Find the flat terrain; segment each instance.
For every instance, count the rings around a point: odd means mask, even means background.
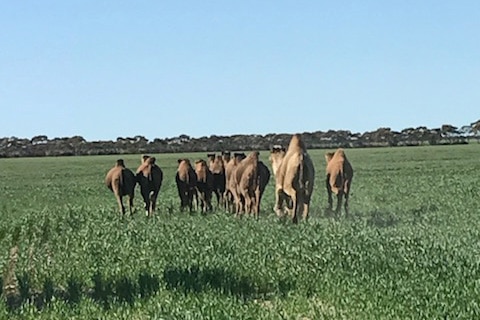
[[[345,150],[355,170],[352,188],[350,218],[333,219],[323,215],[326,204],[324,150],[310,150],[316,173],[311,219],[298,225],[278,220],[273,213],[273,176],[265,192],[260,220],[247,218],[239,219],[220,210],[205,216],[180,212],[174,179],[177,157],[206,158],[206,154],[154,154],[166,177],[160,194],[157,215],[151,219],[145,218],[138,186],[135,201],[136,215],[120,218],[113,194],[104,185],[104,176],[120,156],[0,159],[0,264],[4,280],[13,269],[9,253],[11,248],[18,244],[18,258],[14,266],[17,297],[6,303],[0,303],[0,318],[5,319],[278,319],[363,319],[480,318],[480,144],[458,146],[361,149]],[[135,170],[140,161],[140,155],[124,155],[127,167]],[[267,164],[268,151],[260,154]]]

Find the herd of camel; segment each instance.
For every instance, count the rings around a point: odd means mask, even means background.
[[[258,218],[262,196],[271,175],[269,169],[259,158],[259,153],[254,151],[248,154],[224,152],[220,155],[208,154],[208,160],[195,160],[193,167],[189,159],[179,159],[175,180],[180,200],[180,209],[200,210],[204,213],[212,210],[212,196],[216,196],[217,208],[222,208],[237,215],[248,214]],[[314,185],[315,173],[313,163],[305,147],[300,134],[294,134],[287,148],[275,146],[271,149],[269,158],[275,181],[275,214],[280,217],[288,216],[296,224],[300,217],[307,220],[309,213],[309,207]],[[136,184],[139,184],[147,216],[152,216],[155,210],[156,203],[163,179],[163,172],[155,162],[156,158],[143,154],[141,163],[135,174],[130,169],[126,168],[123,160],[119,158],[113,168],[108,171],[105,180],[106,185],[115,194],[121,214],[125,214],[126,210],[122,200],[123,196],[129,196],[129,213],[133,213],[133,201]],[[332,194],[337,196],[336,216],[340,214],[343,201],[346,216],[348,213],[348,201],[353,175],[353,169],[345,155],[344,150],[340,148],[333,152],[326,153],[326,186],[328,198],[328,212],[331,212],[333,203]]]

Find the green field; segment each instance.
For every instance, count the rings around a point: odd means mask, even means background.
[[[345,150],[355,172],[350,203],[351,217],[334,220],[323,215],[327,204],[324,177],[324,150],[310,150],[317,171],[310,220],[294,225],[277,219],[272,211],[274,200],[272,177],[264,195],[260,220],[237,218],[221,211],[206,215],[181,213],[174,179],[177,157],[205,158],[205,154],[155,155],[164,172],[164,182],[160,194],[157,215],[150,220],[145,217],[138,187],[135,201],[136,215],[120,218],[114,196],[104,185],[104,176],[119,156],[0,159],[0,263],[4,280],[8,271],[10,249],[18,244],[18,260],[15,267],[17,298],[0,303],[0,319],[323,319],[422,319],[426,318],[473,319],[480,317],[480,144],[457,146],[361,149]],[[123,156],[128,167],[135,170],[140,161],[140,155]],[[261,155],[265,161],[269,153],[264,151]]]

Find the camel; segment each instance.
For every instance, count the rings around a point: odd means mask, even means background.
[[[233,193],[236,210],[235,211],[237,216],[244,212],[258,214],[254,211],[257,207],[256,204],[259,197],[258,160],[259,152],[252,152],[238,163],[231,180],[233,181],[235,190]]]
[[[286,152],[285,148],[279,145],[275,145],[271,150],[270,156],[269,159],[271,163],[273,174],[276,175],[276,173],[284,157]]]
[[[221,155],[207,154],[209,161],[209,168],[213,176],[213,193],[215,194],[217,201],[217,208],[224,206],[224,195],[226,186],[225,167],[223,159]]]
[[[293,223],[297,223],[300,215],[306,220],[309,215],[309,209],[314,183],[314,170],[313,163],[299,134],[293,134],[287,150],[284,154],[273,155],[273,150],[270,158],[272,162],[272,166],[275,174],[275,211],[278,217],[282,217],[285,211],[284,202],[287,204],[286,209]]]
[[[229,212],[234,212],[236,194],[237,190],[236,180],[233,179],[233,176],[238,165],[246,156],[245,153],[234,153],[234,157],[229,160],[225,165],[226,187],[224,195],[225,208]]]
[[[255,218],[259,218],[261,198],[270,178],[270,172],[263,162],[259,160],[259,152],[256,151],[252,152],[241,161],[237,165],[232,176],[232,180],[236,187],[234,194],[237,216],[243,213],[252,214]]]
[[[335,212],[337,216],[340,214],[343,195],[345,198],[344,206],[345,210],[345,215],[348,216],[349,210],[348,202],[353,176],[353,169],[345,154],[343,149],[339,148],[334,152],[329,152],[325,154],[326,163],[326,185],[328,197],[328,207],[329,213],[332,209],[333,202],[332,197],[332,193],[337,194],[337,204]]]
[[[225,166],[231,159],[231,152],[229,151],[222,151],[221,154],[222,159]]]
[[[118,159],[114,167],[109,170],[106,176],[105,181],[106,186],[113,192],[117,201],[121,215],[125,214],[125,208],[123,204],[123,196],[129,195],[129,212],[131,216],[133,213],[133,205],[134,193],[136,182],[135,176],[131,170],[126,168],[123,159]]]
[[[196,187],[197,201],[197,206],[199,203],[200,209],[203,213],[205,213],[212,210],[212,206],[211,202],[213,187],[213,176],[205,160],[196,160],[195,163],[195,171],[197,183]]]
[[[196,194],[197,178],[194,170],[191,165],[190,161],[187,159],[178,159],[178,166],[176,176],[176,182],[177,188],[181,202],[180,207],[182,211],[188,206],[191,213],[193,210],[193,199]]]
[[[259,180],[258,185],[259,191],[258,196],[258,200],[256,204],[255,212],[257,213],[257,218],[260,211],[260,205],[263,194],[268,183],[271,175],[270,171],[266,165],[261,161],[258,161],[258,178]]]
[[[137,183],[138,182],[140,186],[142,196],[145,204],[146,216],[152,217],[156,208],[156,203],[157,199],[163,180],[163,172],[159,166],[155,164],[156,158],[145,155],[142,158],[142,164],[138,168],[136,172]]]

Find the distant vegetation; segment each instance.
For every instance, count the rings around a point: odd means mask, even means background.
[[[13,137],[0,138],[0,158],[13,157],[67,156],[84,155],[101,155],[118,154],[200,152],[227,150],[266,150],[277,144],[287,145],[292,134],[280,133],[273,133],[265,135],[252,134],[247,135],[215,136],[194,138],[184,134],[176,137],[162,139],[156,138],[150,141],[143,136],[138,135],[134,137],[119,137],[114,141],[87,141],[80,136],[57,138],[50,139],[44,135],[39,135],[30,139]],[[394,131],[389,128],[380,128],[374,131],[359,133],[353,133],[347,130],[304,132],[303,137],[308,149],[320,149],[341,147],[348,148],[401,146],[438,145],[466,144],[472,141],[480,142],[480,120],[459,128],[448,124],[442,125],[441,128],[430,129],[424,126],[408,128],[398,131]]]

